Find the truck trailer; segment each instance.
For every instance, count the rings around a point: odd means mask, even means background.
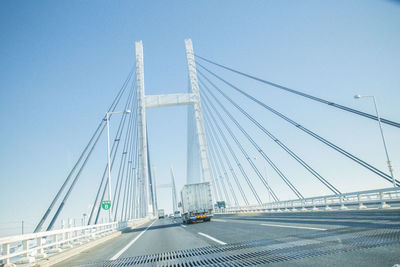
[[[158,217],[159,219],[164,218],[164,209],[158,209]]]
[[[206,222],[211,220],[212,216],[213,207],[212,200],[211,191],[209,182],[203,182],[205,183],[188,184],[184,186],[181,192],[181,199],[182,217],[183,223],[187,224],[200,221]]]

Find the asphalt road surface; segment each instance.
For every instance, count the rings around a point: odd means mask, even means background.
[[[400,210],[365,210],[363,211],[291,213],[229,215],[215,215],[210,222],[183,225],[181,220],[168,218],[153,221],[138,229],[126,229],[122,235],[61,263],[57,266],[167,266],[176,266],[286,266],[290,265],[301,266],[393,266],[400,263]]]

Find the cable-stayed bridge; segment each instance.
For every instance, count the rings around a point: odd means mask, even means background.
[[[248,74],[194,53],[192,40],[185,40],[186,55],[188,70],[188,87],[186,93],[162,95],[147,95],[145,89],[143,42],[135,42],[136,62],[74,165],[38,223],[33,233],[1,238],[1,259],[5,265],[44,265],[58,264],[66,266],[98,262],[94,265],[125,266],[133,265],[192,266],[212,265],[219,266],[265,265],[270,263],[299,261],[303,265],[319,264],[322,256],[328,265],[334,263],[335,253],[346,253],[339,265],[348,264],[362,255],[366,258],[378,255],[380,262],[372,258],[370,264],[400,264],[398,253],[393,253],[400,248],[400,215],[398,210],[400,199],[400,181],[393,170],[381,125],[399,130],[400,123],[372,114],[367,113]],[[152,167],[149,135],[147,131],[146,110],[150,108],[187,105],[187,168],[186,183],[210,182],[213,203],[225,203],[225,207],[215,206],[215,218],[211,223],[184,226],[178,218],[157,220],[157,188],[171,187],[173,207],[177,209],[179,199],[171,167],[171,184],[157,186],[155,173]],[[369,162],[364,155],[359,155],[310,128],[285,113],[284,108],[269,104],[242,82],[236,83],[231,77],[239,78],[269,89],[296,96],[301,100],[314,102],[328,109],[334,109],[362,120],[371,120],[380,126],[386,157],[387,169],[380,168]],[[90,211],[81,226],[72,225],[70,220],[62,220],[64,208],[88,164],[97,145],[106,131],[108,136],[108,159],[97,185],[90,189],[96,191]],[[276,133],[267,116],[285,123],[293,132],[306,136],[341,160],[329,162],[345,176],[349,166],[376,181],[377,188],[348,191],[342,180],[319,167],[319,162],[307,160],[314,149],[310,146],[307,151],[298,151]],[[116,135],[110,136],[109,127],[110,119],[119,120]],[[277,149],[292,163],[286,164],[282,157],[273,154]]]

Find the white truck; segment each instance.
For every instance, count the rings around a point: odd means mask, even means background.
[[[194,222],[199,221],[210,221],[212,217],[213,206],[210,186],[209,182],[203,182],[205,183],[188,184],[184,186],[181,192],[181,197],[182,219],[185,224]]]
[[[174,214],[174,218],[181,218],[181,213],[178,209],[178,211],[175,211]]]
[[[158,209],[158,217],[159,219],[164,218],[164,209]]]

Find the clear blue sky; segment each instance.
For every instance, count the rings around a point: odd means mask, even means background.
[[[0,198],[3,208],[0,217],[0,235],[18,233],[15,224],[23,219],[31,230],[51,201],[134,63],[134,41],[143,39],[145,59],[145,85],[147,94],[159,94],[187,92],[187,71],[183,39],[192,38],[196,53],[260,77],[339,103],[368,112],[373,112],[373,105],[368,99],[354,100],[353,94],[374,94],[377,98],[382,116],[400,122],[400,110],[398,106],[400,98],[400,5],[398,1],[371,0],[309,1],[42,1],[17,1],[5,0],[0,2],[0,111],[2,119],[0,137],[2,141],[0,157]],[[224,73],[232,80],[267,103],[376,166],[386,171],[384,154],[376,122],[370,121],[263,86]],[[390,186],[327,149],[273,116],[238,97],[239,101],[258,117],[269,129],[310,162],[344,192]],[[186,170],[186,108],[182,107],[148,110],[148,124],[152,162],[155,166],[159,183],[167,183],[169,179],[169,165],[174,165],[179,191],[184,183]],[[84,174],[65,211],[63,218],[79,218],[93,200],[93,192],[106,159],[104,137],[89,168]],[[271,143],[265,142],[264,147],[303,191],[306,196],[328,193],[303,174]],[[390,155],[397,175],[400,175],[400,130],[384,125]],[[271,183],[283,199],[294,197],[271,176]],[[171,210],[169,191],[163,188],[158,194],[166,210]],[[259,132],[249,127],[251,133],[257,136]],[[264,141],[265,137],[258,136],[257,140]]]

